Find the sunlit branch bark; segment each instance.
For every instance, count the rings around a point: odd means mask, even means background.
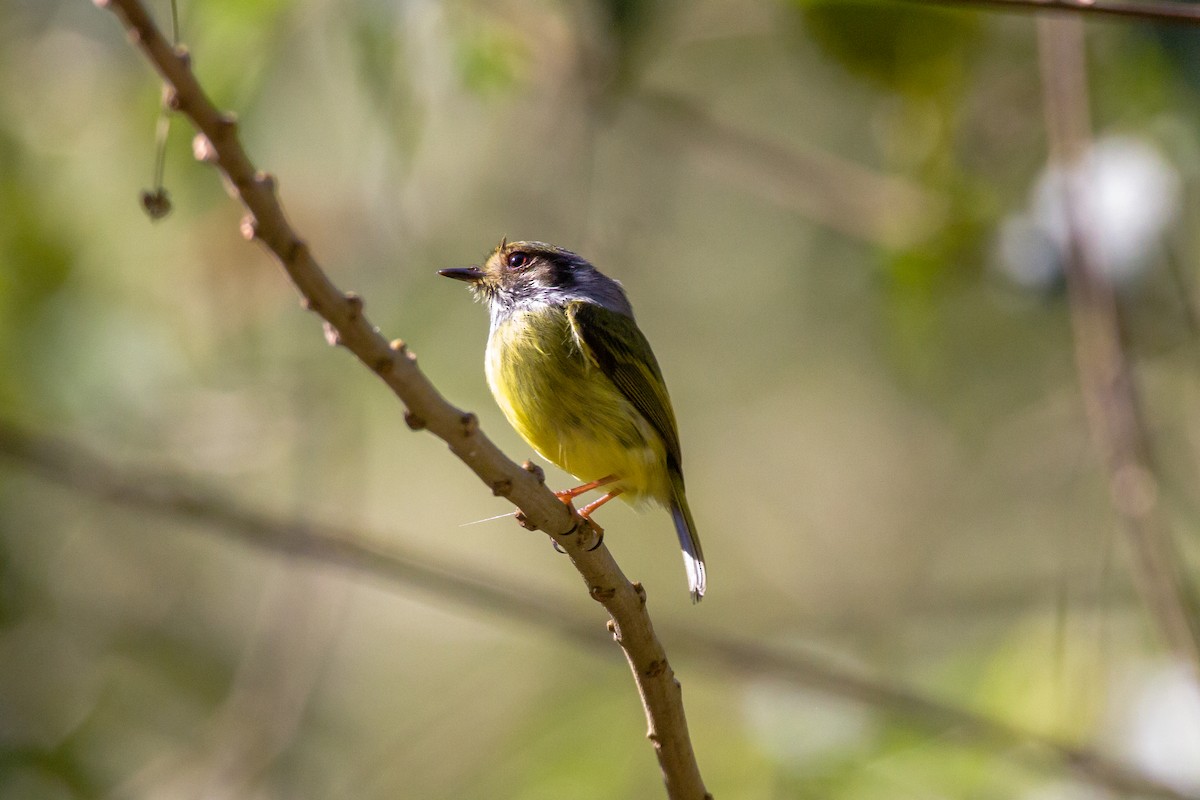
[[[219,111],[199,85],[186,50],[170,46],[139,0],[95,0],[98,6],[112,10],[168,86],[168,105],[189,119],[199,132],[193,146],[197,157],[218,167],[248,212],[242,227],[245,237],[258,240],[272,252],[302,295],[306,306],[325,319],[327,340],[345,347],[383,380],[404,404],[409,426],[427,429],[442,440],[498,496],[504,496],[520,508],[527,522],[546,532],[564,549],[586,583],[590,594],[611,614],[610,629],[628,659],[645,711],[651,740],[661,768],[668,795],[674,799],[699,800],[708,797],[693,752],[682,703],[681,690],[648,615],[644,590],[628,581],[604,545],[597,546],[596,534],[542,484],[539,477],[508,459],[480,430],[476,418],[447,402],[418,368],[414,357],[400,341],[389,343],[364,315],[362,299],[335,286],[320,268],[307,244],[290,225],[277,198],[274,178],[256,169],[239,140],[235,118]]]

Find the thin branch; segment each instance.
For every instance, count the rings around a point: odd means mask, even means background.
[[[309,248],[287,221],[276,195],[274,178],[256,169],[238,139],[236,119],[214,107],[192,72],[187,50],[169,44],[139,0],[95,0],[99,7],[111,9],[169,87],[169,105],[189,119],[199,132],[193,145],[196,156],[217,166],[249,213],[242,225],[243,234],[264,244],[275,256],[304,298],[306,306],[326,320],[327,339],[345,347],[381,378],[405,405],[407,422],[415,429],[425,428],[446,442],[452,451],[498,496],[505,496],[520,509],[528,523],[546,532],[564,549],[586,583],[590,594],[611,614],[610,629],[626,655],[645,709],[650,738],[663,774],[669,798],[696,800],[708,797],[693,752],[678,683],[647,612],[645,591],[628,581],[605,546],[597,546],[596,534],[550,492],[537,476],[508,459],[479,429],[477,418],[447,402],[416,365],[416,359],[399,340],[389,344],[364,315],[362,299],[337,288],[319,267]]]
[[[1060,169],[1069,244],[1065,268],[1078,374],[1091,434],[1104,459],[1112,505],[1125,530],[1133,558],[1134,581],[1167,646],[1200,676],[1200,624],[1194,592],[1158,506],[1160,495],[1129,357],[1123,346],[1117,300],[1097,250],[1085,199],[1088,189],[1080,165],[1089,140],[1089,108],[1082,20],[1077,18],[1039,19],[1038,33],[1045,111],[1051,159]]]
[[[1200,5],[1188,2],[1116,2],[1105,0],[1007,0],[897,0],[911,4],[943,6],[954,6],[962,8],[993,9],[1017,12],[1062,12],[1109,17],[1190,24],[1200,24]]]
[[[345,567],[380,578],[391,584],[411,587],[475,607],[503,609],[506,615],[532,624],[555,618],[555,606],[535,600],[530,592],[505,589],[493,581],[489,572],[472,573],[469,567],[458,563],[442,565],[391,542],[385,550],[355,531],[304,520],[288,520],[245,507],[232,498],[204,488],[182,475],[169,475],[160,467],[131,468],[103,460],[79,445],[32,433],[0,420],[0,455],[44,479],[125,508],[161,514],[207,525],[219,533],[242,544],[315,562]],[[607,642],[592,623],[581,623],[572,615],[567,627],[554,626],[556,632],[594,644]]]
[[[474,572],[463,563],[439,563],[426,555],[415,555],[392,543],[385,547],[359,532],[309,521],[281,519],[243,506],[229,497],[197,486],[184,476],[167,474],[160,468],[135,469],[102,460],[77,445],[32,434],[0,420],[0,455],[30,473],[57,485],[132,510],[160,514],[203,524],[215,532],[256,549],[297,557],[313,563],[343,567],[381,580],[390,588],[420,590],[479,611],[532,625],[593,649],[608,649],[607,639],[572,611],[570,602],[523,584],[518,586],[498,581],[494,572]],[[1117,763],[1092,750],[1036,734],[976,712],[894,685],[851,673],[809,654],[785,651],[688,627],[671,630],[668,635],[677,647],[691,654],[698,665],[747,678],[771,677],[796,686],[837,696],[893,715],[904,723],[942,735],[949,729],[967,742],[995,748],[1004,756],[1041,768],[1055,766],[1071,770],[1080,780],[1114,792],[1178,800],[1200,800]]]

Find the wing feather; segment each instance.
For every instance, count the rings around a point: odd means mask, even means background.
[[[614,384],[661,436],[671,465],[679,472],[681,465],[681,453],[675,418],[660,370],[649,344],[632,318],[586,301],[575,301],[568,305],[567,311],[574,335],[584,353]]]

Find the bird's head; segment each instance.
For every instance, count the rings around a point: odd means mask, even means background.
[[[601,273],[585,259],[575,253],[546,243],[529,241],[511,242],[503,240],[482,265],[438,270],[440,275],[467,282],[477,298],[487,303],[495,320],[506,317],[515,310],[551,305],[564,305],[569,302],[581,300],[591,302],[632,317],[632,310],[620,284]]]

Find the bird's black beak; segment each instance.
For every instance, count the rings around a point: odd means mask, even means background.
[[[484,276],[484,272],[479,268],[475,266],[470,267],[450,268],[438,270],[439,275],[470,283],[475,283],[481,280]]]

